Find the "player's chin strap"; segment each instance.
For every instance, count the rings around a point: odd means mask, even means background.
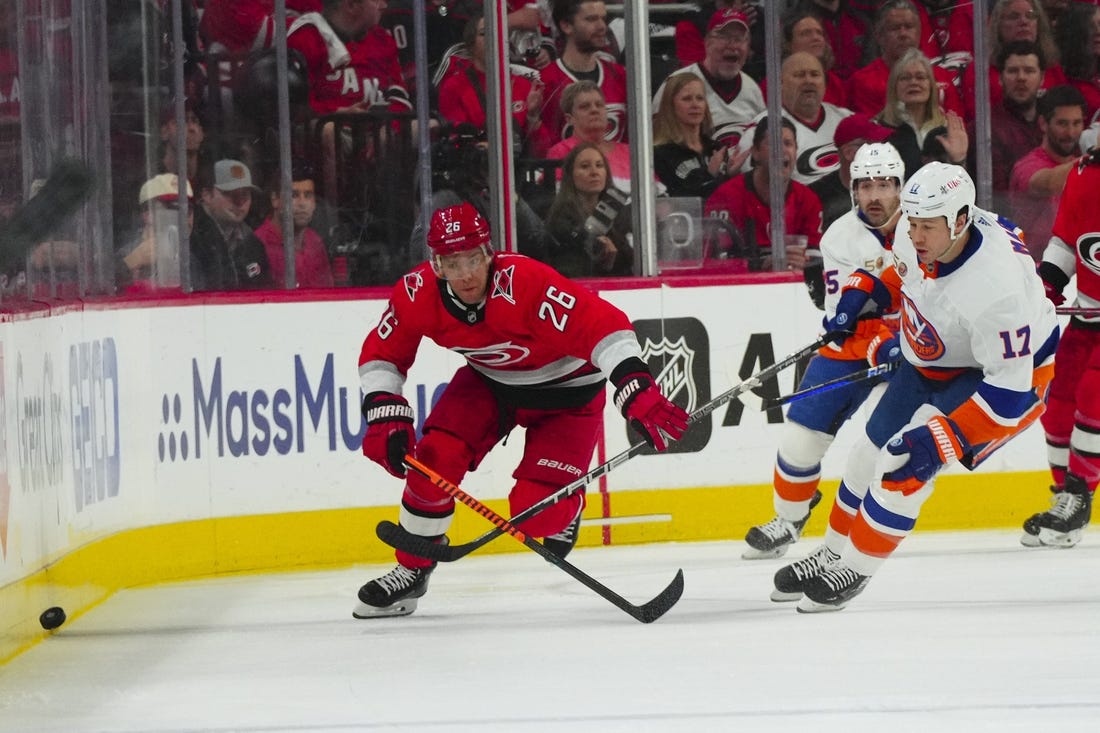
[[[435,561],[451,562],[459,559],[488,543],[504,533],[504,529],[494,529],[467,543],[456,545],[438,544],[424,537],[410,533],[394,522],[382,521],[377,525],[376,534],[387,545],[416,556]],[[689,425],[699,421],[742,393],[757,387],[783,370],[810,356],[823,346],[830,342],[831,334],[826,335],[755,374],[701,406],[689,415]],[[510,524],[517,525],[584,488],[589,484],[640,453],[647,447],[647,443],[641,442],[632,445],[626,450],[508,520]]]
[[[533,538],[529,537],[511,522],[505,519],[484,504],[413,457],[405,456],[405,463],[409,469],[420,474],[430,482],[493,523],[499,532],[506,533],[598,594],[642,623],[650,623],[663,615],[677,603],[682,594],[684,585],[682,568],[678,570],[674,578],[662,592],[649,601],[639,606],[630,602],[550,550]]]

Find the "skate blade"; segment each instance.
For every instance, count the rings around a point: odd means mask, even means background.
[[[804,595],[800,592],[785,592],[775,589],[770,593],[770,600],[777,603],[799,601]]]
[[[847,605],[843,603],[837,604],[830,604],[818,603],[807,597],[803,596],[796,608],[797,612],[807,614],[833,612],[841,610]]]
[[[1041,547],[1044,545],[1043,544],[1037,535],[1033,535],[1026,532],[1020,537],[1020,544],[1026,547],[1032,548]]]
[[[748,560],[774,559],[784,556],[790,547],[790,543],[768,550],[760,550],[749,546],[741,555],[742,559]]]
[[[380,607],[372,606],[359,602],[353,611],[352,616],[357,619],[365,619],[391,617],[406,616],[411,614],[416,610],[418,603],[418,599],[414,598],[408,598],[384,607]]]
[[[1083,529],[1076,529],[1066,533],[1054,531],[1047,528],[1041,528],[1038,536],[1038,540],[1042,546],[1066,549],[1073,547],[1081,541],[1083,533]]]

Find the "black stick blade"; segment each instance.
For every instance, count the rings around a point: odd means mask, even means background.
[[[634,617],[643,623],[650,623],[661,617],[675,605],[681,598],[684,588],[684,577],[682,569],[678,569],[677,574],[667,587],[657,596],[643,605],[637,607],[637,613],[631,613]]]
[[[398,525],[387,520],[383,520],[376,526],[376,534],[380,540],[389,546],[394,548],[422,558],[438,562],[455,562],[486,542],[474,542],[463,545],[452,546],[434,542],[424,537],[410,533]]]

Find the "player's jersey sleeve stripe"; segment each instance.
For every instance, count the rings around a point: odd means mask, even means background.
[[[627,359],[633,357],[641,358],[641,349],[636,336],[632,330],[620,330],[611,333],[600,340],[593,349],[590,361],[605,375],[610,375],[615,367]]]
[[[364,395],[380,391],[401,394],[405,378],[399,371],[395,365],[390,362],[381,360],[366,361],[359,366],[359,372],[360,382]]]
[[[992,387],[984,383],[979,386],[977,392],[950,415],[968,441],[974,445],[1002,438],[1012,433],[1035,399],[1031,392],[1019,392]]]
[[[1055,235],[1049,241],[1048,245],[1043,254],[1043,261],[1052,263],[1065,273],[1067,277],[1072,277],[1076,269],[1076,254],[1074,248],[1059,237]]]

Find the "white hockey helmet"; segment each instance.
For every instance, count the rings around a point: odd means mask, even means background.
[[[857,151],[850,165],[851,193],[853,209],[858,212],[859,207],[856,195],[856,185],[859,180],[874,178],[896,178],[900,188],[904,180],[905,166],[897,149],[891,143],[864,143]]]
[[[917,171],[905,184],[901,197],[901,207],[906,216],[918,218],[932,218],[941,216],[946,219],[950,237],[953,242],[969,225],[973,217],[976,195],[976,190],[972,179],[963,167],[939,162],[930,162]],[[955,231],[957,216],[965,209],[966,218],[961,228]]]

